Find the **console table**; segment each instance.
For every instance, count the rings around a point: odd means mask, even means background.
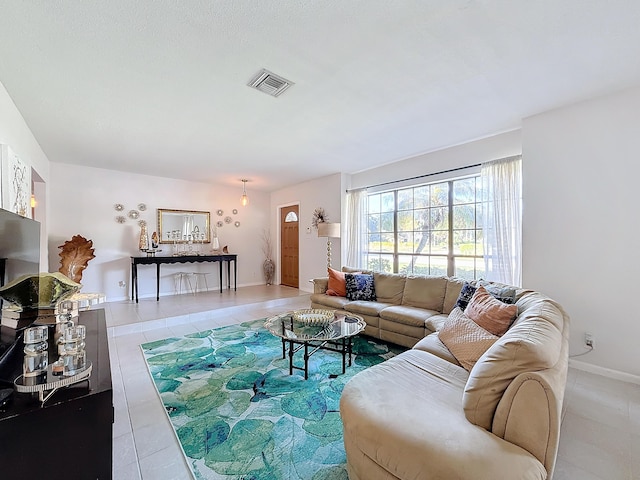
[[[88,386],[86,381],[60,389],[42,406],[39,401],[30,394],[13,392],[10,403],[0,410],[0,477],[6,479],[28,478],[65,479],[74,478],[110,480],[112,476],[112,426],[114,418],[113,399],[106,323],[104,309],[80,312],[77,322],[86,326],[85,348],[87,359],[93,366]],[[23,355],[23,344],[20,337],[15,349],[0,367],[0,377],[4,388],[22,373]],[[21,332],[0,326],[3,339],[10,334],[21,337]],[[49,351],[49,362],[58,358],[55,348],[50,342]]]
[[[219,282],[220,293],[222,293],[223,283],[223,265],[226,261],[227,267],[227,288],[231,289],[231,262],[233,262],[234,268],[234,291],[236,291],[237,283],[237,254],[222,254],[218,255],[198,255],[176,256],[131,256],[131,283],[132,289],[131,296],[138,304],[138,282],[137,265],[156,265],[156,300],[159,301],[160,279],[160,264],[167,264],[205,262],[220,262],[219,275]]]

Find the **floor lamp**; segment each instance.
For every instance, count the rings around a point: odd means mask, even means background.
[[[323,222],[318,224],[318,237],[327,237],[327,268],[331,268],[331,238],[340,238],[340,223],[331,223]]]

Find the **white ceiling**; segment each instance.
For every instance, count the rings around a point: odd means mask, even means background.
[[[518,127],[524,117],[587,98],[640,84],[640,3],[636,0],[504,0],[500,1],[410,0],[134,0],[0,0],[0,81],[8,91],[48,158],[53,161],[199,181],[240,184],[241,177],[251,179],[246,188],[269,191],[316,177],[339,172],[350,173]],[[245,85],[263,67],[296,83],[276,99]]]

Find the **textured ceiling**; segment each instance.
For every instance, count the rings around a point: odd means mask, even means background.
[[[0,78],[49,159],[53,161],[199,181],[239,184],[241,178],[251,179],[247,187],[268,191],[320,176],[341,172],[352,173],[433,150],[519,127],[522,118],[593,96],[640,84],[640,2],[615,0],[392,1],[384,0],[227,0],[223,1],[127,0],[0,0]],[[276,99],[245,85],[263,67],[296,83]]]

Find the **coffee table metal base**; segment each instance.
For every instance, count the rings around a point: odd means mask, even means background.
[[[303,371],[305,380],[308,379],[308,363],[311,356],[319,350],[325,350],[342,353],[342,374],[346,373],[347,357],[348,354],[348,366],[352,366],[352,347],[351,336],[333,341],[327,340],[327,341],[297,340],[292,339],[288,340],[282,339],[283,349],[283,354],[282,358],[285,359],[288,351],[289,361],[289,374],[293,375],[293,369]],[[294,365],[294,354],[302,349],[304,349],[304,367]]]

